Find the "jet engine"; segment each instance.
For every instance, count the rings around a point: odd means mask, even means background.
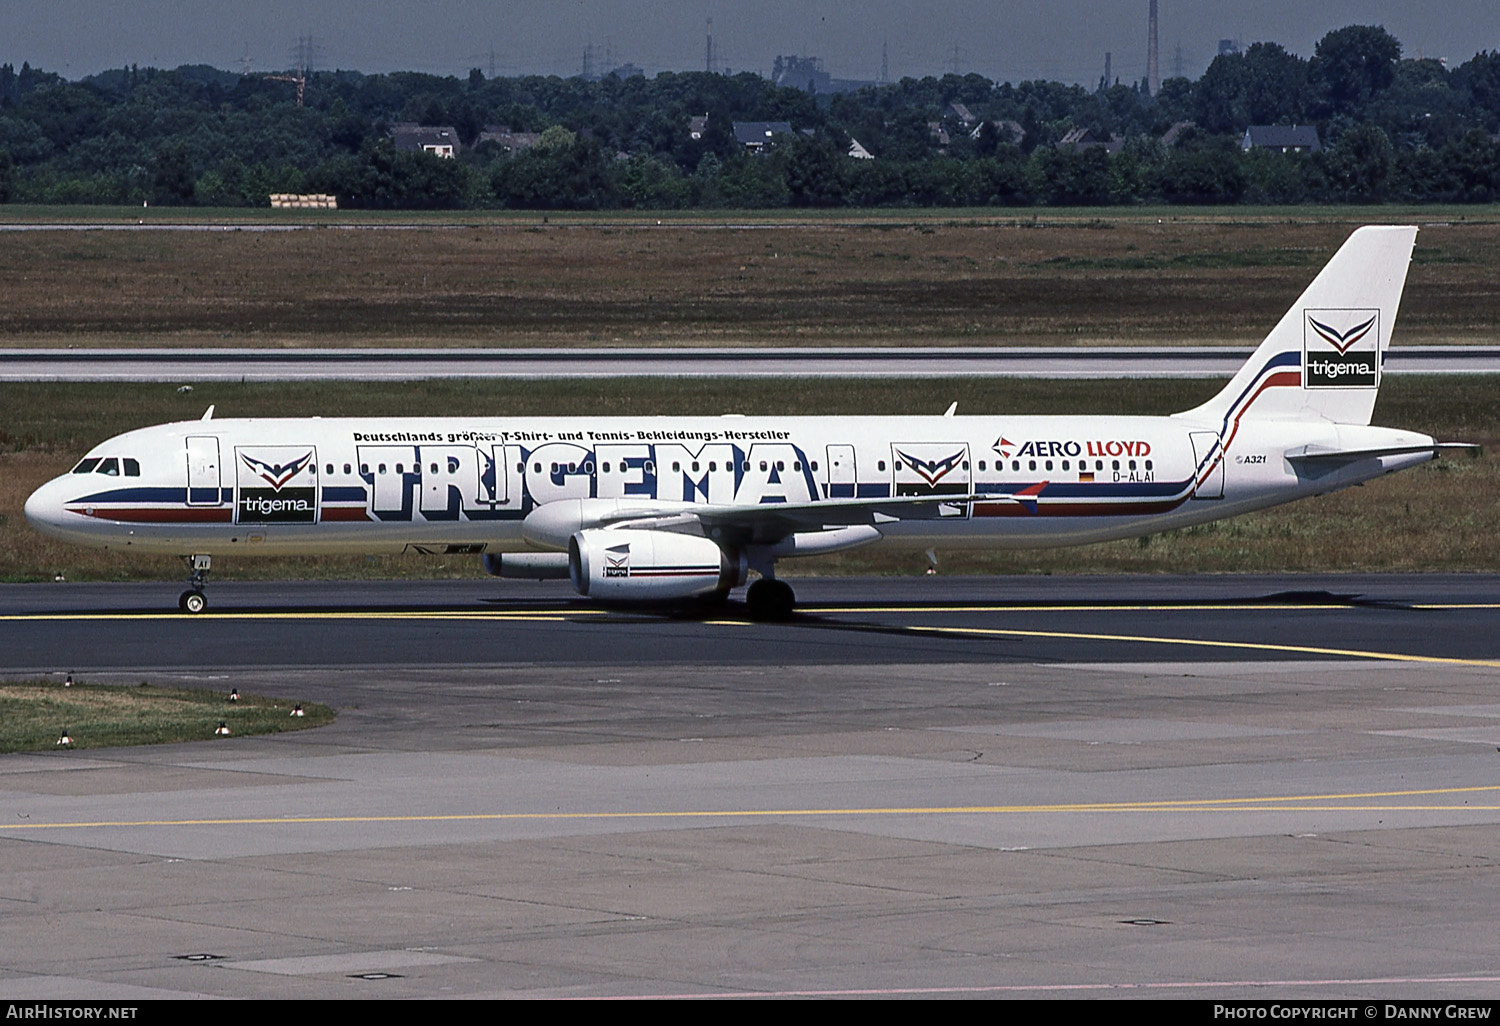
[[[648,601],[677,599],[723,593],[745,581],[748,568],[743,554],[730,554],[708,538],[665,531],[630,529],[589,529],[574,533],[569,542],[569,572],[574,587],[580,594],[602,600]]]

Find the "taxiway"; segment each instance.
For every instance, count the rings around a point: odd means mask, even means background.
[[[787,625],[746,624],[729,610],[689,616],[603,610],[524,583],[213,585],[210,615],[169,614],[170,585],[44,585],[0,588],[0,657],[9,675],[74,672],[95,680],[241,688],[337,705],[340,719],[321,731],[150,748],[0,756],[0,990],[10,997],[339,996],[383,997],[889,994],[1495,998],[1500,987],[1492,940],[1500,825],[1500,581],[1478,576],[1050,578],[798,581],[804,613]]]

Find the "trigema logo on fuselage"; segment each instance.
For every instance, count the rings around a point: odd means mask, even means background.
[[[1306,309],[1304,313],[1304,365],[1303,384],[1305,388],[1373,388],[1379,385],[1379,311],[1375,309]]]
[[[237,484],[235,518],[237,523],[315,523],[317,510],[317,488],[315,450],[305,446],[258,446],[236,448]]]

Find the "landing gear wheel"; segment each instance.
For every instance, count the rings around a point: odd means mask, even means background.
[[[179,596],[179,609],[185,613],[196,614],[203,612],[208,605],[204,589],[212,563],[211,554],[195,554],[186,558],[191,571],[188,583],[190,587]]]
[[[746,593],[746,601],[751,618],[758,621],[775,622],[790,619],[795,605],[795,595],[793,589],[782,580],[764,578],[751,584]]]

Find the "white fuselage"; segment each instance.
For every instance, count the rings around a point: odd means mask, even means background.
[[[1048,547],[1139,535],[1220,518],[1347,486],[1431,458],[1430,452],[1377,456],[1309,472],[1286,455],[1315,447],[1348,450],[1424,445],[1432,440],[1417,433],[1329,423],[1246,421],[1228,433],[1222,424],[1173,417],[487,417],[207,420],[134,430],[95,447],[77,467],[40,488],[26,504],[27,517],[41,530],[77,543],[171,554],[390,552],[408,549],[502,553],[544,548],[522,536],[526,517],[541,506],[572,499],[628,500],[662,508],[764,506],[906,496],[956,497],[908,517],[898,511],[875,519],[880,542],[913,547]]]

